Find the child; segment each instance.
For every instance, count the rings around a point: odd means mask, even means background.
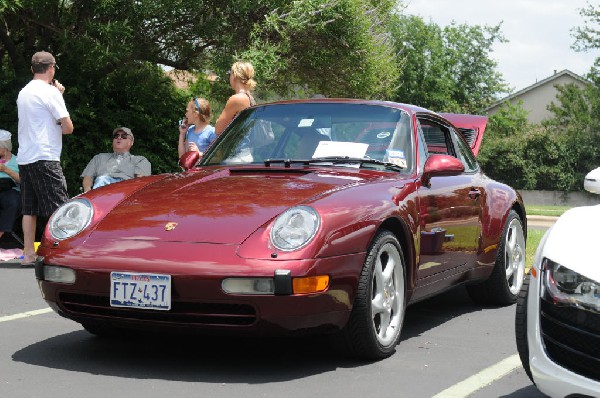
[[[179,127],[179,134],[178,153],[180,158],[186,151],[197,151],[202,156],[210,144],[217,136],[215,132],[215,128],[209,124],[211,116],[211,111],[209,102],[205,99],[201,98],[194,98],[187,104],[185,117]]]

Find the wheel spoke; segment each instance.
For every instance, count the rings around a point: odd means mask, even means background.
[[[514,272],[514,266],[510,265],[512,264],[507,264],[506,269],[506,277],[507,281],[511,281],[510,280]]]
[[[385,309],[384,298],[383,293],[377,293],[371,302],[372,313],[374,317],[375,316],[385,311]]]
[[[379,332],[378,334],[380,338],[386,338],[387,336],[389,325],[390,327],[391,314],[389,310],[386,310],[379,315],[380,319],[380,327]]]
[[[385,269],[382,275],[384,284],[385,283],[390,283],[392,280],[394,273],[394,272],[396,265],[395,260],[391,255],[388,259]]]

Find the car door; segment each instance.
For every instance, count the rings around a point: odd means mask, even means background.
[[[480,210],[482,198],[481,177],[477,163],[467,144],[460,138],[452,126],[439,119],[423,116],[418,117],[420,145],[425,145],[427,154],[443,154],[457,157],[464,165],[465,171],[459,175],[443,176],[433,176],[427,185],[421,184],[418,190],[420,217],[420,252],[417,275],[417,285],[424,285],[448,278],[453,274],[457,275],[466,269],[476,264],[477,252],[480,245],[481,227],[481,219]]]

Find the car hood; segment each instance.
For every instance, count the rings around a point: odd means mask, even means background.
[[[312,202],[321,196],[341,188],[364,183],[369,180],[382,178],[385,173],[364,172],[358,169],[339,170],[275,169],[246,169],[205,170],[172,175],[151,184],[127,197],[111,209],[97,209],[107,213],[93,228],[89,239],[98,240],[110,240],[117,235],[119,239],[160,240],[179,242],[197,242],[227,244],[240,244],[259,227],[272,219],[291,206]]]
[[[598,233],[597,228],[600,223],[600,205],[572,208],[560,216],[548,233],[543,249],[542,255],[570,269],[596,281],[600,281],[600,267],[598,261]]]

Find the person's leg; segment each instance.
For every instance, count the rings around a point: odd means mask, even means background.
[[[29,263],[35,260],[36,257],[34,244],[36,228],[36,222],[38,210],[38,206],[34,184],[33,185],[36,163],[19,166],[22,212],[23,216],[22,220],[22,224],[24,243],[24,258],[23,263]]]
[[[21,200],[19,192],[14,189],[11,189],[0,192],[0,231],[5,232],[9,232],[13,230],[14,226],[15,220],[20,209],[20,202]]]
[[[0,192],[0,239],[5,232],[11,232],[14,227],[15,220],[20,209],[20,196],[19,192],[13,189],[8,189]]]
[[[37,256],[35,250],[34,242],[35,240],[36,226],[37,216],[33,215],[23,215],[22,222],[23,233],[24,241],[24,248],[23,252],[24,256],[23,263],[31,262],[35,260]]]
[[[97,176],[94,181],[94,183],[92,189],[96,189],[96,188],[118,182],[122,180],[122,178],[110,177],[112,176],[106,175],[100,175],[102,176]]]

